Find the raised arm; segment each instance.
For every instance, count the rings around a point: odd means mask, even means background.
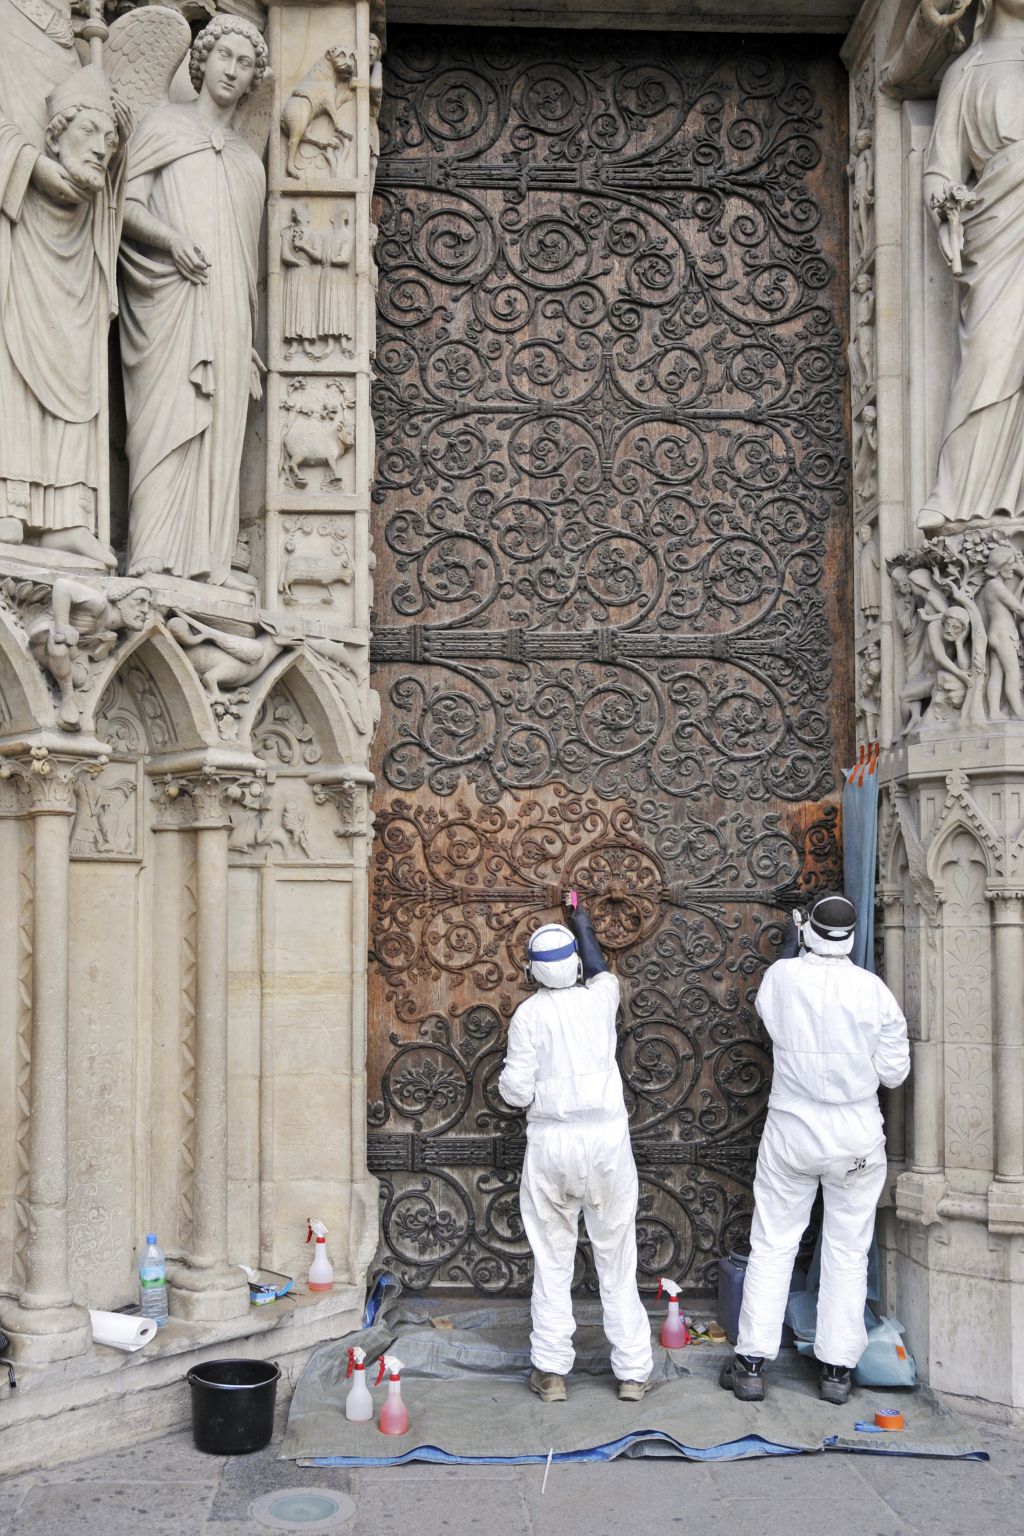
[[[583,907],[568,908],[568,922],[576,938],[578,950],[582,963],[584,980],[588,981],[593,977],[609,970],[594,929],[592,920]]]

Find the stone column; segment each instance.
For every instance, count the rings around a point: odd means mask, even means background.
[[[192,1249],[183,1261],[168,1265],[171,1314],[190,1321],[215,1322],[247,1314],[249,1304],[248,1285],[240,1269],[229,1262],[227,1220],[228,1196],[228,1053],[228,867],[229,805],[249,798],[258,802],[261,789],[258,779],[209,768],[161,779],[157,786],[158,813],[165,830],[173,827],[194,835],[196,856],[196,985],[193,1222]]]
[[[1018,890],[991,889],[987,892],[992,908],[993,964],[993,1055],[995,1146],[994,1182],[989,1191],[989,1219],[991,1228],[1019,1233],[1024,1225],[1024,893]]]
[[[901,896],[884,893],[881,898],[885,975],[885,981],[903,1008],[905,1007],[904,986],[905,947],[904,909]],[[889,1163],[904,1162],[906,1155],[906,1094],[904,1084],[886,1091],[885,1110],[887,1152]]]
[[[76,808],[75,784],[83,774],[98,773],[106,759],[54,755],[40,745],[26,758],[3,761],[0,775],[16,782],[26,799],[26,811],[33,824],[33,882],[31,1048],[28,1133],[30,1166],[27,1203],[27,1235],[23,1253],[25,1283],[17,1305],[4,1305],[4,1324],[17,1359],[43,1363],[82,1354],[92,1342],[87,1309],[73,1303],[68,1261],[68,941],[71,824]]]

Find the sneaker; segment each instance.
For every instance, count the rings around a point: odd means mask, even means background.
[[[835,1405],[843,1405],[850,1399],[852,1388],[852,1368],[825,1363],[822,1367],[819,1379],[819,1395],[825,1401]]]
[[[620,1380],[618,1384],[618,1399],[626,1402],[637,1402],[641,1401],[652,1385],[649,1380]]]
[[[534,1368],[531,1372],[528,1383],[531,1391],[535,1392],[544,1403],[563,1402],[567,1400],[567,1392],[565,1382],[561,1376]]]
[[[762,1374],[765,1361],[760,1357],[749,1357],[735,1354],[725,1364],[720,1372],[719,1384],[723,1389],[732,1390],[738,1400],[746,1402],[758,1402],[764,1399],[765,1392]]]

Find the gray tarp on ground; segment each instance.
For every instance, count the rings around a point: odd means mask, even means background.
[[[566,1405],[544,1405],[525,1387],[529,1369],[528,1310],[510,1307],[457,1310],[458,1328],[437,1327],[437,1309],[399,1303],[384,1322],[319,1347],[305,1369],[292,1400],[282,1457],[302,1462],[389,1462],[397,1460],[545,1460],[550,1449],[558,1457],[609,1459],[617,1455],[683,1456],[714,1459],[830,1449],[941,1456],[981,1455],[977,1439],[926,1389],[904,1392],[858,1390],[845,1408],[830,1407],[818,1399],[814,1367],[787,1350],[773,1368],[764,1404],[741,1404],[717,1386],[717,1373],[729,1349],[706,1344],[668,1353],[655,1343],[654,1387],[640,1404],[618,1402],[603,1332],[590,1321],[576,1331],[577,1358]],[[389,1345],[403,1362],[403,1395],[410,1414],[410,1430],[398,1440],[383,1436],[374,1423],[353,1426],[344,1418],[346,1349],[360,1343],[372,1362]],[[882,1437],[858,1434],[853,1426],[890,1402],[897,1402],[908,1420],[905,1434]],[[576,1315],[595,1317],[592,1306],[582,1305]],[[385,1388],[374,1394],[379,1408]]]

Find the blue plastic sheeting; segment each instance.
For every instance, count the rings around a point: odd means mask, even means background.
[[[842,802],[842,828],[844,892],[857,908],[858,916],[851,959],[853,963],[874,973],[874,912],[878,822],[878,785],[877,758],[871,758],[867,765],[859,764],[846,771]]]
[[[757,1456],[809,1454],[802,1448],[780,1445],[757,1436],[748,1436],[722,1445],[705,1448],[688,1447],[663,1432],[652,1431],[632,1434],[598,1447],[552,1455],[552,1465],[579,1462],[605,1462],[630,1453],[632,1447],[656,1440],[669,1445],[684,1458],[701,1461],[715,1461]],[[419,1460],[440,1464],[491,1465],[546,1464],[548,1457],[544,1455],[469,1457],[454,1455],[434,1446],[417,1446],[399,1457],[338,1457],[303,1459],[301,1465],[323,1467],[388,1466],[405,1464]]]

